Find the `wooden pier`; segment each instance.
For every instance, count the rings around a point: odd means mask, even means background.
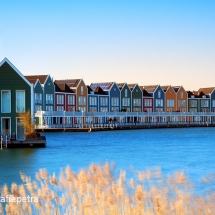
[[[133,129],[138,129],[151,128],[186,127],[209,126],[215,126],[215,112],[82,112],[50,111],[38,111],[35,115],[35,123],[36,121],[35,129],[40,132],[45,131],[78,131],[76,132],[85,131],[89,132],[94,131],[114,130]]]
[[[46,145],[46,140],[45,136],[42,136],[38,138],[28,138],[25,140],[2,140],[1,138],[0,149],[9,148],[38,148],[45,147]]]
[[[173,123],[175,124],[167,123],[157,123],[137,124],[138,123],[131,125],[121,125],[117,124],[107,125],[101,125],[103,126],[98,125],[94,127],[74,127],[76,128],[70,127],[53,127],[45,128],[47,127],[41,128],[40,128],[35,129],[39,132],[88,132],[103,131],[122,130],[140,129],[161,128],[176,128],[195,127],[215,127],[215,124],[201,123],[179,124]]]

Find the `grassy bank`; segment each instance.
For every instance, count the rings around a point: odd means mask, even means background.
[[[45,169],[40,169],[33,180],[28,175],[20,174],[24,184],[18,185],[13,183],[10,188],[5,185],[1,190],[1,197],[5,197],[10,195],[16,198],[28,196],[38,201],[29,202],[26,198],[26,202],[2,202],[0,208],[0,214],[8,214],[12,215],[19,214],[42,214],[56,214],[95,215],[100,214],[109,215],[125,214],[123,215],[155,214],[159,215],[186,214],[215,214],[215,193],[211,192],[207,194],[196,195],[192,183],[183,172],[179,172],[164,178],[160,169],[149,170],[145,171],[139,171],[134,175],[134,179],[126,179],[126,171],[121,171],[118,176],[112,175],[113,167],[107,163],[102,166],[91,164],[87,170],[81,170],[77,173],[73,172],[69,166],[60,172],[59,177],[54,174],[50,175]],[[206,183],[211,183],[215,177],[212,175],[204,179]]]

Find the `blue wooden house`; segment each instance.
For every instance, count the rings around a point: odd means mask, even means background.
[[[94,92],[98,86],[99,87],[108,95],[108,97],[103,95],[103,96],[100,97],[100,111],[102,110],[101,108],[103,107],[107,107],[108,104],[108,111],[117,112],[119,112],[121,107],[120,106],[120,91],[116,83],[114,82],[105,82],[103,83],[91,83],[90,87]]]
[[[154,103],[153,102],[154,107],[153,108],[154,112],[163,112],[165,109],[165,94],[161,86],[159,85],[152,85],[148,86],[144,86],[144,89],[153,97]]]
[[[210,100],[209,99],[209,104],[206,102],[202,101],[201,108],[201,109],[205,110],[205,108],[209,108],[209,110],[207,111],[214,112],[215,112],[215,87],[210,87],[206,88],[201,88],[197,91],[202,92],[203,92],[206,98],[207,96]]]

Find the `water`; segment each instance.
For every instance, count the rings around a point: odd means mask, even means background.
[[[87,168],[92,162],[96,163],[103,164],[107,161],[115,163],[118,170],[121,169],[127,170],[129,177],[131,172],[131,166],[136,170],[146,170],[144,169],[158,166],[161,167],[164,175],[170,174],[178,170],[184,170],[187,175],[192,179],[196,181],[201,180],[201,177],[210,173],[215,173],[215,128],[207,128],[179,128],[157,129],[128,130],[120,131],[87,132],[85,133],[72,132],[44,133],[47,139],[47,147],[36,149],[4,149],[0,151],[0,187],[5,183],[10,184],[13,182],[21,183],[19,171],[22,171],[33,178],[36,172],[41,168],[46,168],[49,173],[59,173],[61,168],[70,165],[71,169],[76,172],[82,168]]]

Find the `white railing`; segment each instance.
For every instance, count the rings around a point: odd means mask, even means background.
[[[38,111],[35,113],[35,117],[132,117],[143,116],[156,117],[163,116],[161,117],[174,116],[215,116],[215,112],[76,112],[58,111]]]

